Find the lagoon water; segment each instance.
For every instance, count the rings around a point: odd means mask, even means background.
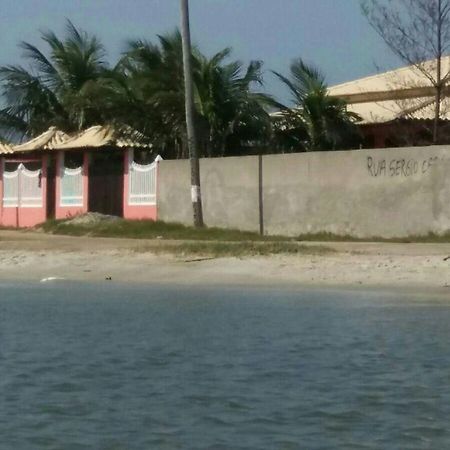
[[[267,291],[228,289],[205,289],[162,287],[136,287],[109,285],[57,284],[33,285],[0,284],[0,449],[77,449],[271,449],[450,449],[450,302],[374,293]]]

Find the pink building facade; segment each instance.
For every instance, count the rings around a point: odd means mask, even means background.
[[[0,227],[32,227],[51,219],[64,219],[90,212],[119,215],[126,219],[145,220],[157,220],[157,188],[159,157],[151,164],[139,164],[134,159],[134,149],[132,145],[124,146],[115,146],[108,142],[109,145],[89,147],[72,146],[70,140],[61,144],[43,145],[44,148],[22,151],[23,146],[11,147],[0,147]],[[58,150],[58,145],[64,148]]]
[[[59,151],[57,155],[56,166],[55,201],[55,212],[54,214],[56,219],[63,219],[83,214],[88,212],[88,183],[89,163],[88,152],[83,153],[82,166],[75,168],[69,168],[65,167],[65,152]]]
[[[47,216],[47,158],[45,155],[41,158],[32,160],[23,158],[21,159],[1,158],[0,163],[0,225],[6,227],[31,227],[46,220]],[[40,168],[33,170],[26,168],[31,162],[34,165],[39,164]],[[15,165],[17,170],[11,171],[6,171],[8,165]]]
[[[158,166],[161,159],[158,155],[154,162],[148,165],[142,165],[135,162],[133,157],[134,151],[130,149],[124,153],[124,193],[123,214],[124,218],[140,220],[145,219],[157,220],[157,204],[158,182]]]

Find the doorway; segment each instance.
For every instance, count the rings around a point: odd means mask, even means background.
[[[124,155],[122,150],[105,150],[92,151],[89,167],[89,184],[88,207],[88,212],[95,212],[122,217],[123,215],[123,198],[124,176]]]

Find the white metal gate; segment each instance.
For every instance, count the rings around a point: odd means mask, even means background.
[[[41,180],[42,173],[40,169],[33,171],[27,170],[23,164],[19,164],[17,170],[12,172],[3,171],[3,207],[32,207],[37,208],[43,206],[43,192]]]
[[[83,170],[82,166],[74,169],[68,168],[64,166],[64,153],[61,158],[60,173],[60,206],[83,206]]]
[[[129,184],[128,205],[156,205],[157,173],[157,164],[162,158],[158,156],[153,163],[146,165],[142,165],[135,162],[133,158],[134,156],[133,151],[129,151],[129,162],[128,166],[129,174]]]

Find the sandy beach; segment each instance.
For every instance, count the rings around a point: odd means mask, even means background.
[[[122,283],[170,283],[182,285],[222,285],[273,287],[369,288],[388,289],[398,289],[411,292],[433,292],[450,296],[450,244],[404,244],[382,243],[307,243],[311,246],[324,245],[336,251],[319,255],[278,255],[259,257],[229,258],[208,258],[154,254],[148,248],[154,241],[126,239],[60,236],[28,231],[12,231],[0,230],[0,281],[36,281],[60,279],[86,281],[112,281]]]

